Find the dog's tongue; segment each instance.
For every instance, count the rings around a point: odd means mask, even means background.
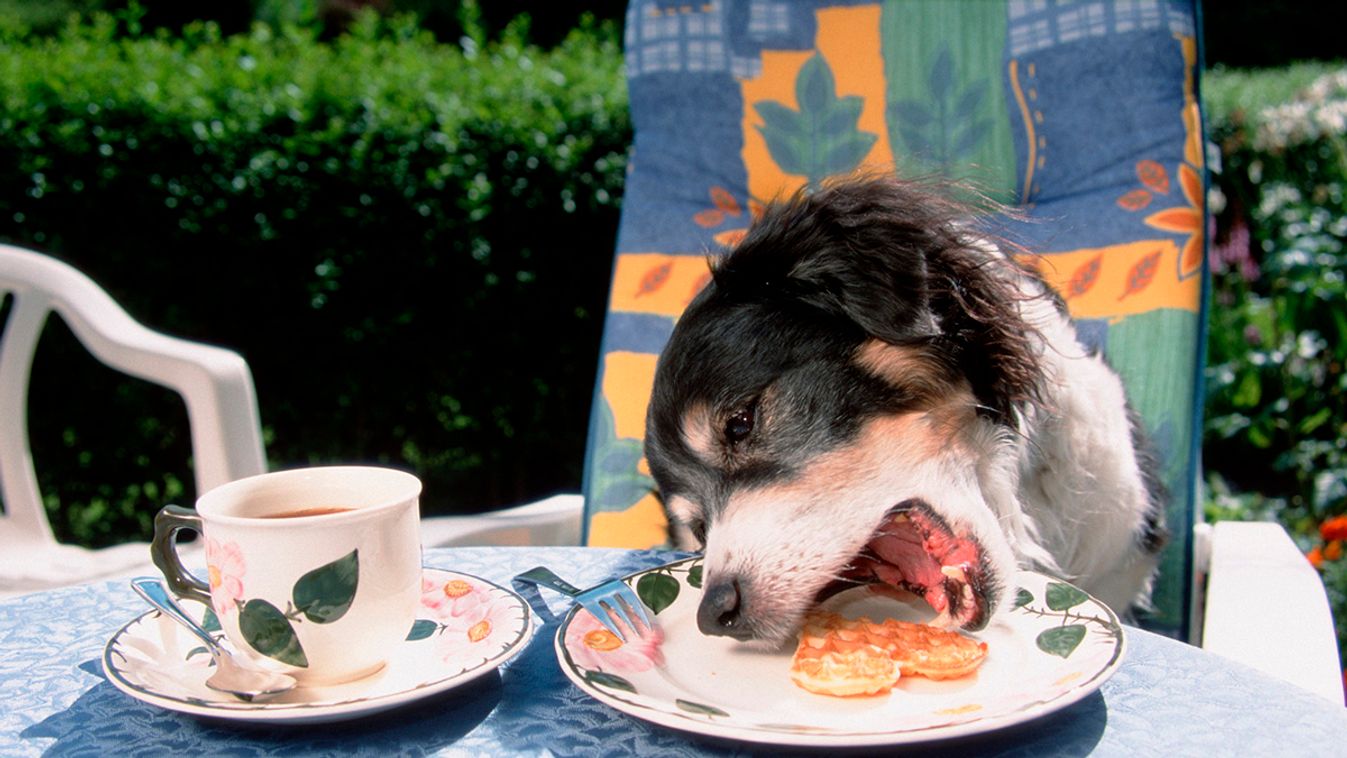
[[[987,621],[987,599],[982,594],[979,547],[974,539],[955,535],[942,520],[934,516],[923,506],[900,509],[890,514],[852,565],[846,577],[856,581],[877,581],[921,595],[938,614],[941,622],[970,629],[981,628]]]
[[[877,577],[889,584],[897,585],[905,582],[926,587],[937,587],[943,582],[944,577],[940,570],[941,564],[934,559],[926,548],[926,541],[920,531],[897,520],[905,517],[892,517],[867,546],[867,550],[882,560],[871,568]]]

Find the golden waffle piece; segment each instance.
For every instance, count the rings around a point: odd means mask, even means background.
[[[901,676],[899,667],[882,648],[863,644],[848,651],[837,650],[828,639],[816,638],[812,640],[802,639],[792,662],[790,673],[792,681],[806,690],[820,694],[835,696],[873,695],[889,691]]]
[[[806,618],[791,666],[791,678],[799,686],[812,692],[837,696],[878,694],[889,691],[901,676],[919,676],[931,679],[953,679],[973,674],[987,656],[987,645],[959,634],[926,625],[888,619],[877,623],[866,617],[852,620],[833,613],[815,611]]]

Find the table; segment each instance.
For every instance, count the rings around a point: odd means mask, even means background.
[[[103,582],[0,601],[0,755],[311,755],[365,753],[377,755],[616,755],[673,756],[783,754],[781,749],[712,741],[650,725],[607,708],[577,689],[562,675],[553,653],[554,621],[541,626],[528,648],[505,668],[465,686],[398,709],[357,721],[311,726],[255,726],[210,721],[161,710],[128,697],[105,680],[100,663],[105,642],[123,624],[146,609],[124,582]],[[975,755],[1335,755],[1347,741],[1347,709],[1255,671],[1175,641],[1129,627],[1130,650],[1122,667],[1098,692],[1051,716],[1017,727],[920,750],[904,749],[902,755],[955,751]],[[507,586],[512,576],[541,562],[583,585],[661,565],[679,556],[671,553],[580,548],[458,548],[426,551],[426,565],[471,573]],[[544,592],[553,614],[563,612],[569,600]]]

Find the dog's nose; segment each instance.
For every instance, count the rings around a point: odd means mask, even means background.
[[[706,635],[726,636],[741,640],[750,638],[752,634],[745,623],[742,613],[742,595],[738,579],[717,582],[706,588],[699,606],[697,615],[698,627]]]

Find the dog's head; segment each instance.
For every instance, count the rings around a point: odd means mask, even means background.
[[[821,597],[855,582],[880,582],[915,592],[961,627],[977,630],[1004,601],[1016,566],[1011,548],[980,488],[991,449],[1004,444],[1017,409],[1034,398],[1040,372],[1030,345],[1032,331],[1018,314],[1014,265],[973,236],[962,206],[915,186],[887,178],[834,184],[768,206],[738,246],[714,266],[713,278],[682,315],[658,364],[647,422],[646,456],[676,530],[705,551],[704,593],[697,620],[703,632],[777,643],[793,633],[805,611]]]

